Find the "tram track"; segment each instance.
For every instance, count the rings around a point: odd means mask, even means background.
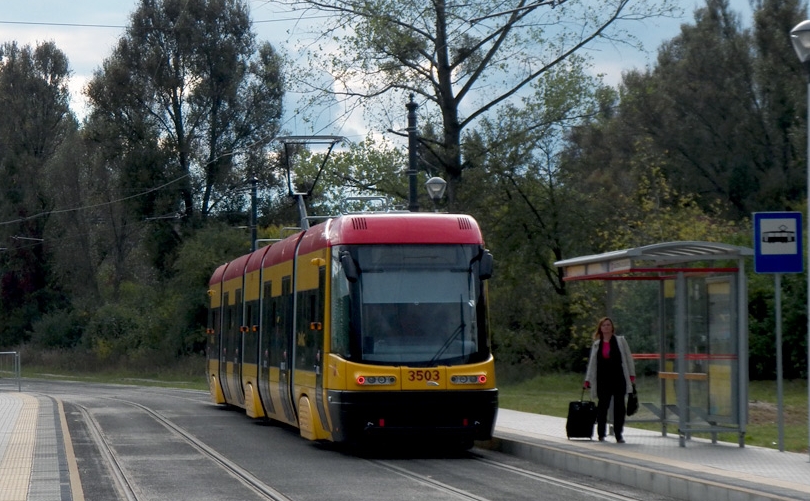
[[[289,497],[267,485],[251,473],[204,443],[159,413],[142,404],[117,397],[104,397],[104,398],[137,408],[196,450],[249,489],[261,499],[269,501],[294,501]],[[112,446],[105,436],[99,423],[83,405],[77,405],[84,419],[91,437],[109,468],[117,490],[122,499],[129,501],[140,501],[137,486],[128,476]]]
[[[396,457],[365,458],[370,464],[405,481],[401,486],[407,493],[409,488],[421,493],[434,492],[435,499],[469,501],[494,501],[507,498],[518,499],[567,499],[617,501],[649,501],[648,493],[626,491],[617,485],[603,485],[586,477],[559,476],[553,472],[543,472],[529,466],[506,460],[488,451],[476,451],[453,457],[464,461],[449,461],[442,457],[418,457],[403,461]],[[291,497],[270,486],[172,421],[169,417],[143,403],[135,396],[118,396],[106,395],[99,399],[118,403],[117,408],[129,407],[163,427],[181,442],[189,445],[203,458],[247,488],[256,499],[276,501],[293,501],[297,496]],[[138,472],[128,472],[130,457],[116,453],[117,442],[111,437],[107,437],[98,421],[86,407],[75,404],[87,424],[88,434],[99,450],[102,461],[108,465],[119,499],[130,501],[152,499],[143,486],[138,486]],[[484,485],[479,481],[484,478],[498,479],[494,484]],[[175,398],[190,399],[192,395],[182,395]],[[529,497],[533,491],[540,497]],[[165,391],[157,391],[162,398]],[[665,498],[653,496],[660,501]],[[410,482],[411,488],[405,487]]]
[[[451,495],[460,499],[472,501],[490,501],[489,499],[474,494],[464,490],[439,481],[429,476],[416,473],[409,470],[386,461],[377,460],[372,463],[385,469],[401,476],[428,486],[440,491]]]
[[[293,499],[267,485],[252,474],[213,449],[159,413],[142,404],[117,397],[103,397],[109,400],[125,404],[138,409],[195,449],[248,488],[261,499],[272,501],[294,501]],[[580,498],[584,497],[607,501],[641,501],[649,498],[641,496],[635,497],[609,491],[602,488],[597,488],[575,481],[563,479],[494,460],[472,453],[469,458],[472,462],[480,464],[489,469],[496,469],[543,485],[537,489],[549,490],[549,488],[569,490],[577,493]],[[369,462],[382,469],[408,480],[430,488],[443,496],[438,497],[468,501],[495,501],[503,498],[496,496],[487,497],[470,491],[469,486],[463,488],[438,479],[436,474],[425,474],[412,470],[410,462],[402,465],[391,460],[381,459],[368,459]],[[128,501],[140,501],[137,487],[128,476],[112,446],[105,437],[100,425],[85,406],[77,405],[86,423],[91,437],[96,444],[111,472],[121,499]],[[493,478],[497,478],[498,474],[488,474]]]
[[[566,480],[489,459],[472,454],[470,459],[481,464],[517,475],[542,484],[544,489],[552,487],[558,490],[562,489],[576,492],[579,497],[586,497],[598,500],[613,501],[645,501],[650,499],[648,493],[632,496],[609,491],[604,488],[597,488],[579,482]],[[434,474],[428,475],[422,474],[394,464],[386,460],[369,460],[374,464],[393,473],[431,487],[456,499],[468,501],[494,501],[501,498],[488,498],[448,484],[436,479]]]
[[[588,493],[597,499],[616,501],[643,501],[649,499],[649,494],[637,497],[633,497],[622,494],[607,491],[603,488],[599,489],[581,483],[569,481],[525,469],[502,463],[481,457],[475,457],[476,461],[483,463],[489,466],[537,481],[547,485],[573,490],[582,493]]]
[[[115,485],[114,486],[120,497],[128,501],[138,501],[139,499],[133,486],[119,460],[114,450],[109,443],[103,433],[101,427],[97,421],[90,413],[86,407],[78,404],[74,404],[76,408],[80,411],[90,437],[95,444],[110,472]]]

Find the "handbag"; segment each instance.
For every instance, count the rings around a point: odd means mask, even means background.
[[[626,412],[627,416],[632,416],[638,411],[639,407],[639,403],[635,384],[632,385],[633,392],[628,395],[628,399],[626,408]]]

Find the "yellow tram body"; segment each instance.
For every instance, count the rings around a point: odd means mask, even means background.
[[[442,214],[387,213],[377,215],[339,216],[219,267],[211,277],[207,369],[213,403],[243,407],[249,417],[273,419],[299,428],[301,436],[310,440],[349,441],[376,435],[455,436],[466,443],[491,437],[497,408],[497,391],[488,328],[485,281],[491,273],[491,255],[485,250],[477,224],[470,216]],[[437,276],[437,284],[421,283]]]

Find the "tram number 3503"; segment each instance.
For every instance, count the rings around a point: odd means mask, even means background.
[[[408,370],[408,381],[440,381],[440,374],[439,370]]]

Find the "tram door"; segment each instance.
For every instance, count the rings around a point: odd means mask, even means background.
[[[268,281],[263,284],[261,303],[261,308],[258,381],[259,394],[267,415],[275,415],[277,411],[272,396],[270,385],[270,358],[270,352],[273,340],[277,337],[278,319],[278,298],[272,297],[272,281]]]
[[[295,386],[305,392],[309,397],[319,415],[320,421],[323,426],[328,427],[328,422],[323,390],[324,313],[326,269],[325,265],[320,265],[314,272],[307,270],[312,275],[309,279],[316,277],[317,282],[308,284],[314,288],[298,292],[297,299],[295,350]]]
[[[224,403],[222,391],[222,385],[220,377],[220,368],[221,320],[222,314],[221,294],[213,294],[211,299],[212,303],[209,309],[208,316],[207,340],[206,355],[206,379],[208,379],[209,389],[214,402],[218,404]]]
[[[233,317],[234,313],[234,306],[229,303],[230,295],[228,291],[223,294],[222,310],[223,312],[223,320],[221,336],[221,343],[219,351],[219,380],[221,384],[224,397],[228,401],[232,401],[231,384],[228,368],[229,362],[229,349],[233,343],[232,342],[234,323]]]
[[[231,372],[232,380],[232,388],[239,404],[244,404],[245,400],[244,395],[244,390],[242,386],[242,378],[244,351],[243,347],[246,321],[244,317],[243,297],[242,290],[238,289],[236,292],[236,310],[235,349],[233,359],[233,371]]]
[[[271,335],[270,358],[270,392],[278,394],[278,401],[280,409],[277,413],[278,418],[291,424],[296,424],[297,420],[292,401],[291,377],[293,352],[292,345],[294,318],[294,308],[292,284],[292,276],[284,276],[281,282],[281,294],[277,299],[277,324]]]

